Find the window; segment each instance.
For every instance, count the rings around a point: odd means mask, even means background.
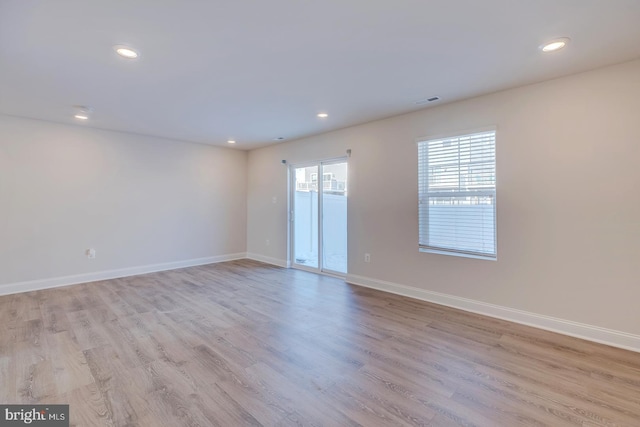
[[[472,134],[428,140],[418,142],[419,212],[419,247],[421,251],[468,255],[491,259],[496,259],[496,193],[495,130]]]

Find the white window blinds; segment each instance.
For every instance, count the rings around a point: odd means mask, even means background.
[[[492,258],[496,258],[496,225],[495,130],[471,134],[418,142],[419,190],[419,245],[421,250],[434,250]]]

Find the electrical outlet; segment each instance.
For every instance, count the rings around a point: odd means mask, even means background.
[[[365,263],[370,263],[371,261],[371,255],[369,253],[365,253],[364,258]]]
[[[266,239],[266,246],[270,246],[270,240],[268,239]]]
[[[85,252],[88,259],[95,259],[96,257],[96,253],[95,249],[91,248],[90,248],[85,251],[87,252]]]

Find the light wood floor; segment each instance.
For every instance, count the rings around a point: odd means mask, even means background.
[[[286,426],[290,425],[363,426],[425,425],[430,426],[640,426],[640,354],[624,351],[469,313],[349,285],[337,279],[245,261],[232,262],[36,292],[0,297],[0,403],[70,403],[72,426]]]

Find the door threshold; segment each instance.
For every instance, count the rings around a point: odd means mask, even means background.
[[[346,273],[342,273],[331,271],[320,271],[319,274],[320,274],[345,280],[347,275]]]
[[[347,275],[346,273],[343,273],[325,270],[320,270],[316,268],[306,266],[297,264],[291,264],[291,268],[316,274],[323,275],[340,279],[345,280]]]

